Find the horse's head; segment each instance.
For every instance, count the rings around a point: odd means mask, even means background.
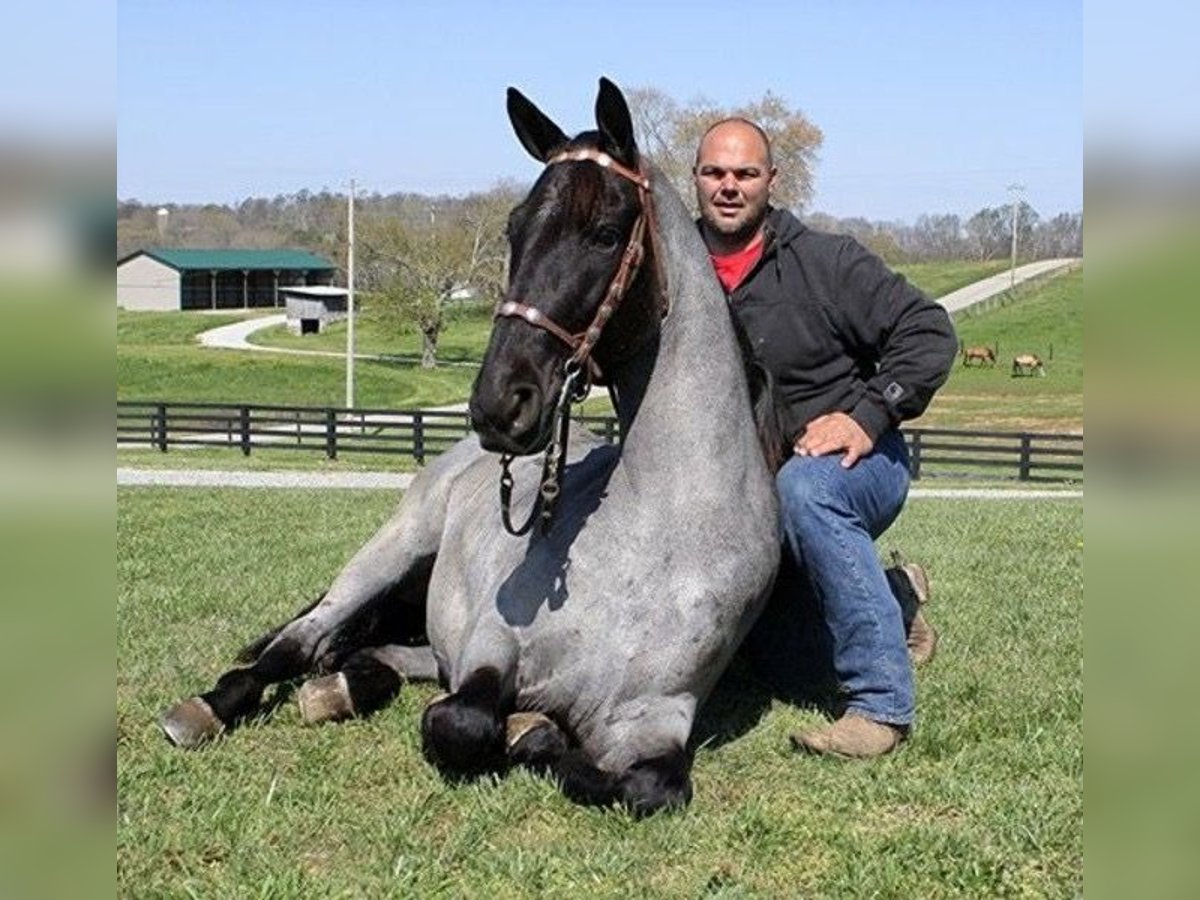
[[[617,86],[602,78],[596,102],[596,128],[571,139],[516,89],[508,89],[508,112],[517,137],[527,151],[546,166],[526,198],[511,213],[508,225],[510,252],[509,283],[469,402],[471,421],[485,449],[517,455],[539,452],[550,441],[555,411],[569,369],[579,369],[583,377],[598,369],[608,375],[655,333],[659,314],[651,287],[653,265],[640,265],[644,244],[649,253],[650,201],[647,176],[642,173],[628,106]]]

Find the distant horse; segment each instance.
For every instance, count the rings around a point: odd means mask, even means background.
[[[638,155],[626,100],[612,83],[602,78],[596,104],[596,129],[570,139],[515,88],[508,91],[508,113],[521,145],[546,167],[509,219],[510,279],[469,404],[475,432],[419,472],[392,517],[349,562],[316,605],[246,649],[247,667],[226,672],[211,691],[173,706],[159,720],[170,740],[184,747],[199,745],[257,710],[266,685],[332,669],[299,690],[302,715],[311,722],[368,714],[391,700],[408,677],[437,677],[450,692],[432,701],[422,717],[422,751],[449,778],[468,777],[516,763],[551,772],[571,799],[590,804],[622,803],[639,815],[686,804],[692,797],[688,740],[696,713],[764,604],[779,562],[776,496],[770,470],[758,442],[744,366],[724,299],[693,221],[669,182]],[[608,382],[620,418],[622,443],[612,448],[582,430],[558,431],[579,381],[600,372]],[[552,511],[548,529],[508,527],[510,505]],[[430,646],[389,644],[405,631],[419,632],[422,617]],[[569,447],[561,477],[552,462],[566,439]],[[530,457],[548,447],[544,464]]]
[[[967,366],[973,363],[984,365],[995,366],[996,362],[996,354],[993,348],[986,346],[973,346],[969,347],[964,347],[962,351],[962,365]]]
[[[1045,376],[1045,372],[1043,363],[1039,356],[1032,354],[1021,354],[1014,357],[1012,367],[1012,377],[1025,376],[1036,374],[1043,377]]]

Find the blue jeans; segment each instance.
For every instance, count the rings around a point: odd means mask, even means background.
[[[815,457],[792,457],[777,474],[783,536],[797,568],[810,581],[829,640],[834,672],[846,696],[847,708],[874,720],[908,727],[914,718],[915,694],[901,609],[888,583],[873,543],[894,521],[906,499],[910,479],[907,449],[900,431],[892,430],[880,436],[872,453],[847,470],[841,467],[842,454]]]

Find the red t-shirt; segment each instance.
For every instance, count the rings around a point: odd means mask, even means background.
[[[710,254],[710,259],[718,278],[726,293],[731,293],[741,282],[745,276],[761,258],[763,250],[763,242],[761,236],[743,249],[730,254],[722,255]]]

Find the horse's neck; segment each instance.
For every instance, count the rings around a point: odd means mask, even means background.
[[[729,454],[756,453],[753,423],[750,417],[743,367],[722,293],[696,229],[676,194],[657,191],[661,250],[669,288],[670,311],[657,339],[614,377],[623,434],[622,459],[628,465],[645,466],[660,470],[681,465],[692,468],[710,461],[715,464]]]

